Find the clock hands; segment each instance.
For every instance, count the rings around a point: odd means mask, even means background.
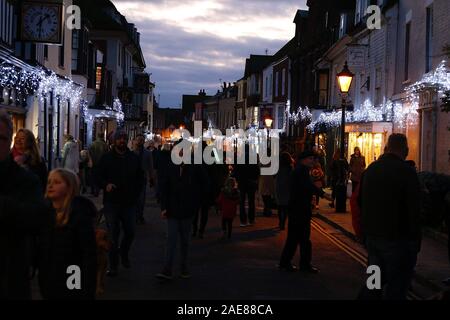
[[[43,22],[49,18],[51,17],[49,16],[51,15],[47,14],[45,16],[40,18],[39,22],[37,24],[39,27],[39,38],[41,37],[42,31],[42,26]]]

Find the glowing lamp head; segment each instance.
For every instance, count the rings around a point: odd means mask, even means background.
[[[350,70],[349,71],[348,65],[346,60],[343,70],[341,72],[337,74],[337,78],[339,86],[341,93],[348,93],[350,89],[354,75]]]
[[[271,128],[272,124],[273,124],[273,120],[271,116],[269,115],[267,115],[264,120],[265,125],[267,128]]]

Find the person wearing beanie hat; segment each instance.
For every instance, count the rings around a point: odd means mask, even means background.
[[[128,141],[128,135],[123,129],[119,128],[112,133],[113,146],[112,150],[103,155],[99,163],[97,175],[98,184],[103,190],[103,200],[105,216],[109,233],[112,240],[112,246],[109,255],[109,276],[116,276],[118,272],[119,257],[120,255],[122,265],[126,268],[130,268],[129,251],[134,240],[136,219],[136,208],[142,187],[142,182],[144,175],[141,164],[137,155],[128,149],[127,145]],[[123,237],[119,247],[120,229],[122,225]]]
[[[300,270],[305,272],[316,273],[320,270],[311,265],[312,251],[311,240],[310,242],[312,210],[311,204],[313,195],[317,195],[330,200],[331,196],[325,193],[322,189],[318,188],[314,185],[310,176],[310,170],[313,166],[315,161],[315,154],[308,150],[301,153],[298,158],[298,162],[297,166],[291,175],[290,184],[290,196],[288,204],[288,233],[285,245],[280,260],[279,269],[287,271],[296,271],[297,267],[290,264],[298,245],[300,249]]]

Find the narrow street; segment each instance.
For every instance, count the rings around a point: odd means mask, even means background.
[[[277,217],[257,217],[256,226],[240,228],[238,218],[235,219],[233,234],[231,241],[221,239],[220,217],[212,210],[204,239],[193,238],[190,257],[192,278],[185,280],[177,277],[179,270],[175,269],[173,281],[161,282],[154,276],[162,269],[165,247],[165,221],[160,218],[157,203],[150,199],[147,202],[146,215],[147,225],[137,227],[137,236],[131,254],[132,269],[120,269],[118,278],[107,278],[106,292],[102,299],[194,300],[202,299],[223,300],[250,299],[265,300],[330,299],[354,299],[363,281],[364,271],[361,265],[323,236],[313,229],[312,233],[313,251],[313,263],[321,269],[320,273],[315,275],[299,273],[290,273],[280,272],[276,267],[286,235],[286,231],[280,232],[277,227]],[[298,255],[292,263],[298,264]]]

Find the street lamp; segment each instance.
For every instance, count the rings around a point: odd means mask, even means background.
[[[354,75],[349,69],[346,60],[343,70],[337,74],[337,79],[342,96],[342,103],[341,107],[342,111],[341,126],[340,149],[340,158],[343,159],[345,154],[345,125],[346,117],[345,119],[346,107],[346,97],[350,89]]]
[[[336,212],[340,212],[344,213],[346,212],[347,184],[347,163],[345,159],[345,140],[346,110],[346,98],[350,89],[354,75],[349,69],[346,61],[342,71],[337,74],[337,81],[341,92],[342,100],[341,110],[342,110],[341,126],[340,147],[339,173],[340,179],[343,181],[338,181],[335,192],[336,196]]]
[[[271,145],[270,134],[270,130],[273,123],[273,119],[271,115],[267,113],[264,118],[264,122],[266,127],[267,133],[268,145],[269,149]]]
[[[266,115],[265,119],[264,120],[264,121],[266,128],[270,129],[272,125],[273,121],[272,117],[270,115]]]

